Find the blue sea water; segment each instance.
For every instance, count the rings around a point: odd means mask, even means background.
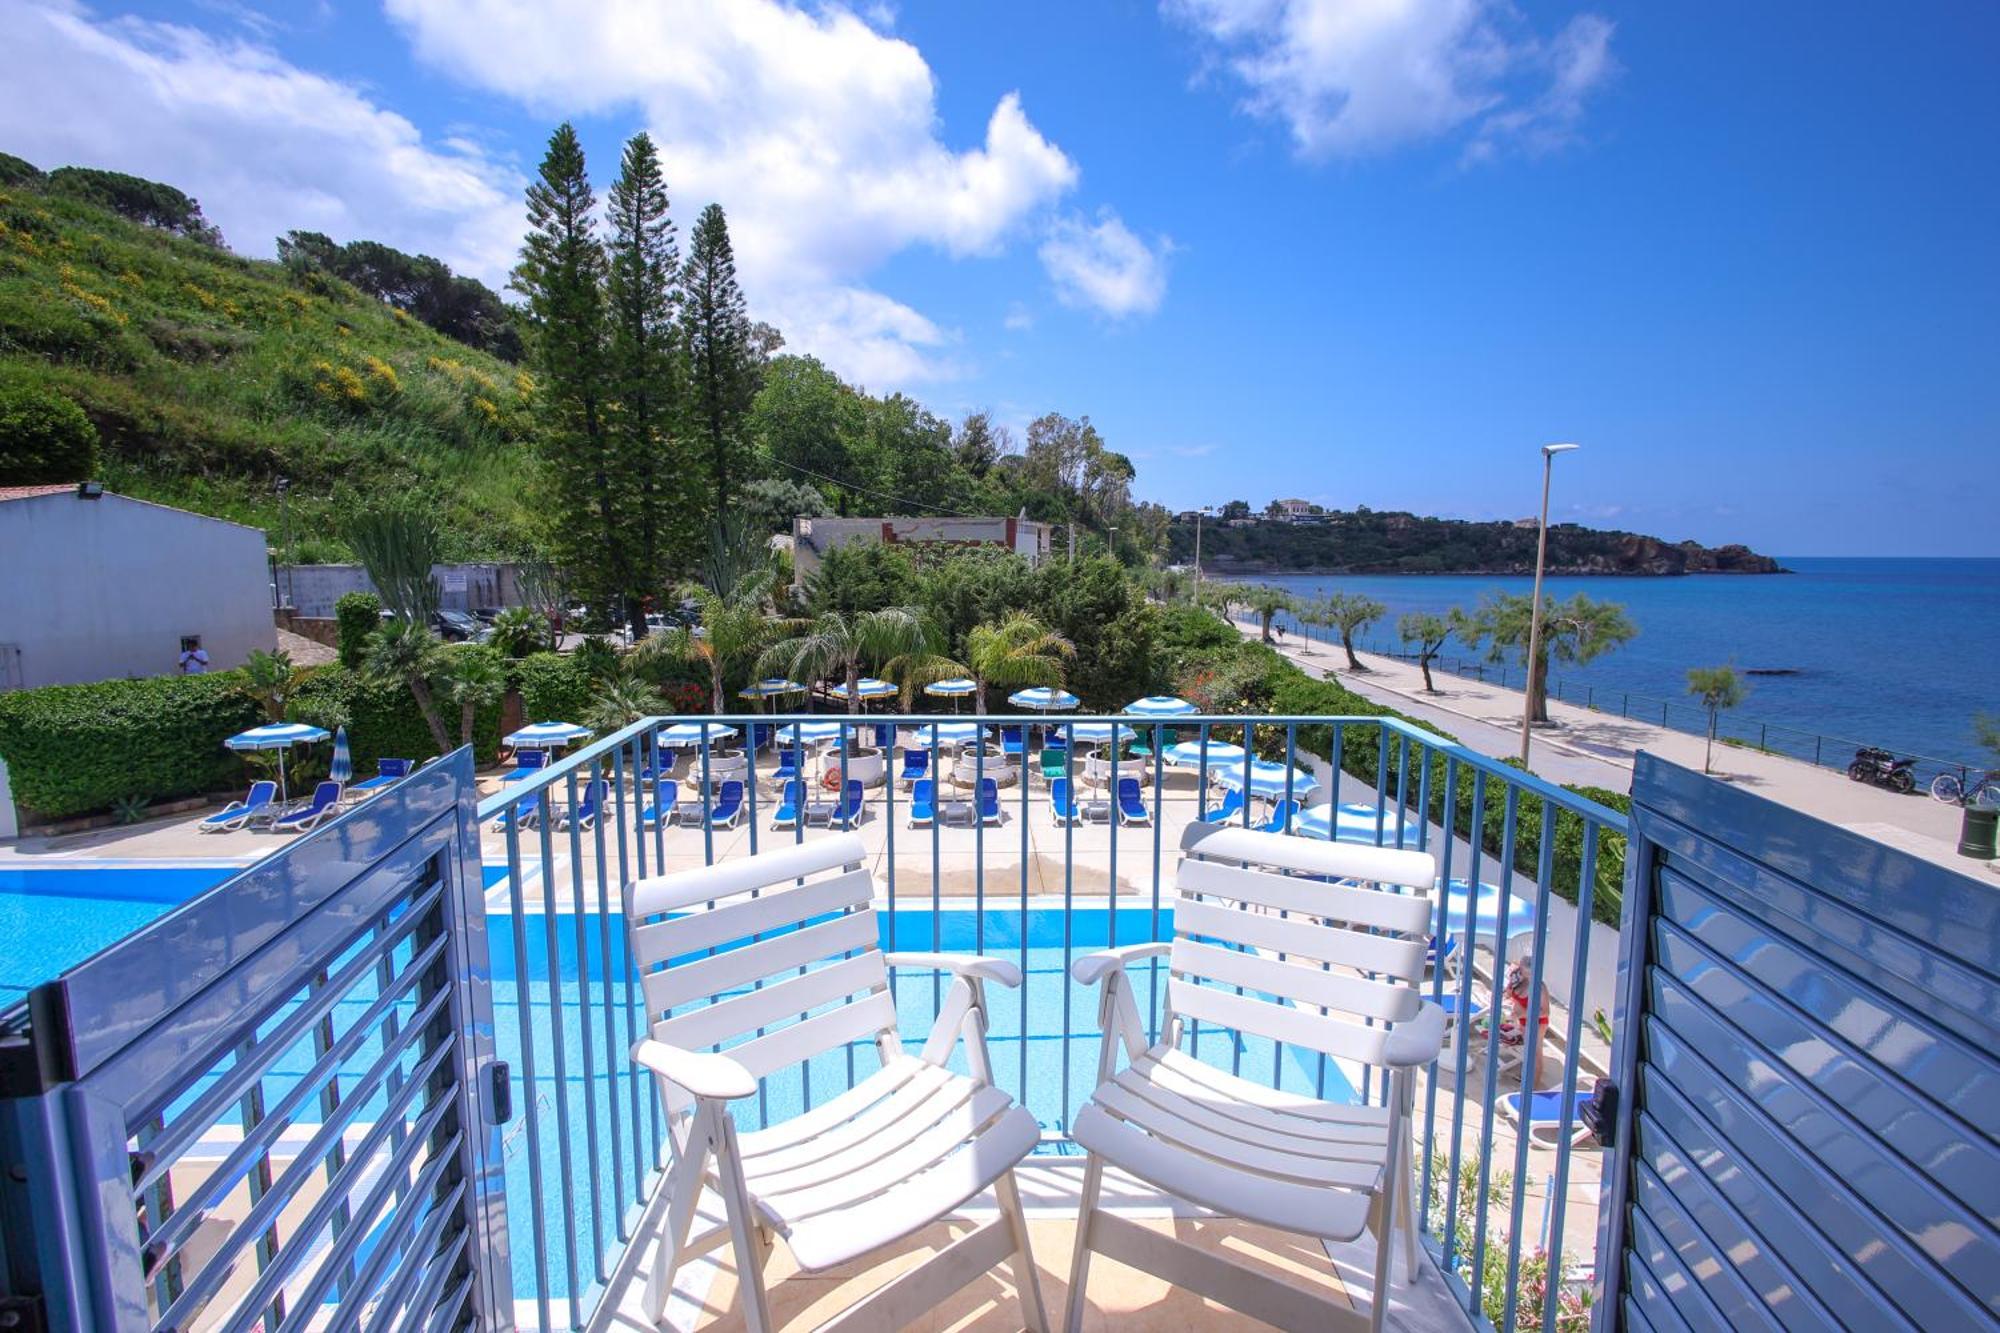
[[[1970,763],[1981,757],[1971,729],[1974,713],[2000,709],[2000,559],[1780,557],[1793,574],[1772,576],[1550,577],[1544,591],[1559,600],[1578,592],[1622,604],[1640,632],[1631,642],[1585,666],[1557,666],[1565,697],[1618,711],[1629,694],[1631,715],[1659,720],[1661,702],[1671,703],[1671,724],[1697,730],[1701,721],[1685,695],[1687,669],[1731,663],[1740,668],[1790,668],[1796,675],[1748,677],[1751,693],[1723,730],[1756,741],[1761,724],[1769,724],[1769,744],[1811,758],[1810,734],[1827,734],[1824,759],[1843,763],[1862,740],[1899,751]],[[1263,580],[1308,597],[1336,591],[1364,592],[1389,608],[1389,614],[1363,637],[1385,644],[1395,643],[1394,621],[1402,613],[1474,606],[1490,592],[1529,593],[1529,577],[1392,575],[1388,576],[1275,576]],[[1455,641],[1447,654],[1472,657]],[[1517,665],[1507,679],[1518,687],[1521,674]]]

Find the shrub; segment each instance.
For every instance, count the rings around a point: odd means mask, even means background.
[[[357,775],[371,774],[382,757],[406,758],[420,761],[436,753],[437,745],[408,687],[401,680],[383,680],[334,664],[313,671],[296,694],[292,712],[300,720],[326,726],[328,715],[343,710],[349,731],[350,749]],[[475,712],[474,750],[479,763],[491,763],[498,755],[500,710],[496,703]],[[450,734],[457,736],[457,716],[448,718]]]
[[[27,485],[88,480],[96,466],[98,438],[96,429],[81,409],[69,398],[53,390],[25,384],[0,384],[0,485]]]
[[[257,704],[242,691],[242,673],[228,672],[202,676],[177,676],[46,687],[0,694],[0,758],[5,758],[15,799],[38,816],[53,819],[106,810],[131,797],[151,801],[206,793],[237,785],[245,774],[241,758],[223,747],[223,739],[262,721]]]
[[[335,603],[338,652],[340,665],[350,670],[359,670],[366,655],[368,639],[381,624],[381,599],[373,592],[355,591],[342,595]]]
[[[157,227],[221,249],[223,241],[220,231],[204,217],[197,201],[172,186],[117,172],[77,167],[60,167],[47,176],[49,189],[110,210],[141,224]]]
[[[525,720],[529,722],[557,720],[579,722],[589,707],[594,693],[593,678],[577,655],[564,655],[552,652],[538,652],[511,664],[515,683],[521,695]]]
[[[38,185],[45,181],[44,173],[30,162],[10,154],[0,153],[0,186],[19,184]]]

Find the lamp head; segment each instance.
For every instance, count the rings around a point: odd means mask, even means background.
[[[1543,446],[1541,451],[1546,458],[1552,458],[1556,455],[1576,450],[1581,446],[1574,443],[1551,443]]]

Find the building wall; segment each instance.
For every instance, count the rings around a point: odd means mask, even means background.
[[[0,671],[0,687],[23,687],[169,674],[177,671],[181,637],[199,634],[213,671],[241,665],[253,649],[275,647],[265,535],[259,530],[109,494],[90,501],[66,492],[0,502]]]
[[[279,565],[276,572],[278,597],[300,617],[320,619],[333,617],[337,599],[351,591],[376,591],[362,566],[353,564],[324,564],[316,565]],[[468,610],[523,605],[514,564],[481,563],[477,564],[439,564],[432,568],[440,586],[440,609]]]
[[[1051,525],[1031,520],[1010,518],[886,517],[852,518],[811,517],[794,520],[793,547],[795,578],[802,582],[816,572],[825,553],[841,545],[883,543],[916,545],[999,546],[1012,550],[1035,564],[1050,554]]]

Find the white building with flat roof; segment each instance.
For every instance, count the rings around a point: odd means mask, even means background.
[[[1051,550],[1051,524],[1019,518],[893,517],[843,518],[814,516],[794,519],[793,552],[795,578],[800,584],[816,573],[825,554],[836,547],[859,544],[902,544],[916,548],[963,547],[997,547],[1010,550],[1037,565]]]
[[[0,487],[0,683],[0,690],[162,675],[181,671],[183,653],[206,655],[206,671],[242,666],[252,649],[272,650],[276,644],[265,533],[257,529],[103,491],[92,484]]]

